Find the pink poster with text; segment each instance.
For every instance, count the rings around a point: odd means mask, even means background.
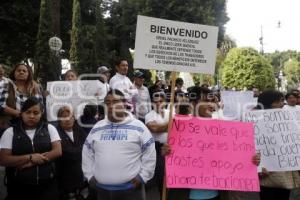
[[[252,162],[252,158],[255,154],[254,135],[253,123],[225,121],[219,120],[205,119],[197,117],[185,116],[178,115],[173,118],[172,125],[169,137],[169,144],[172,150],[170,154],[166,157],[166,180],[168,188],[183,188],[206,189],[228,190],[247,191],[259,191],[259,181],[257,171],[257,167]]]

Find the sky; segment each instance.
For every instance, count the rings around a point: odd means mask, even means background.
[[[227,0],[227,13],[230,19],[225,26],[226,28],[226,34],[236,41],[238,47],[252,46],[259,51],[261,48],[259,40],[261,33],[261,26],[262,28],[264,48],[264,52],[273,52],[276,50],[280,51],[291,50],[295,50],[300,51],[300,0]],[[278,27],[278,22],[280,22],[280,27]]]

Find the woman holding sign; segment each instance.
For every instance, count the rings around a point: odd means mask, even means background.
[[[269,172],[264,166],[260,175],[260,181],[261,189],[260,196],[261,200],[289,200],[290,194],[291,189],[296,188],[300,186],[300,176],[298,171],[273,172]],[[281,92],[270,90],[262,93],[258,96],[258,104],[256,109],[276,109],[284,107],[284,96]]]
[[[178,108],[179,114],[187,115],[190,109],[193,115],[202,117],[207,118],[211,118],[215,107],[214,103],[212,103],[214,99],[209,97],[211,93],[209,89],[196,86],[189,91],[189,100],[191,104],[192,109],[188,108],[186,103],[182,98],[183,103],[181,106],[179,102]],[[219,200],[219,195],[217,190],[209,190],[187,189],[169,189],[168,194],[168,199],[171,200],[189,200],[187,199],[194,200]],[[171,153],[171,148],[167,145],[162,146],[162,154],[166,155],[167,154]]]
[[[188,110],[192,110],[194,116],[198,116],[204,118],[212,118],[212,114],[217,108],[214,96],[209,89],[201,87],[195,86],[189,92],[189,97],[190,105],[192,109],[187,108],[185,102],[181,105],[178,106],[179,114],[183,114],[186,115]],[[170,189],[168,193],[168,199],[171,200],[209,200],[219,200],[220,196],[218,190],[196,189]],[[162,153],[166,155],[171,152],[169,145],[165,145],[162,149]],[[253,158],[253,163],[258,165],[260,157],[256,155]]]

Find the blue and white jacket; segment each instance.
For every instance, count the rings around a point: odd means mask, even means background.
[[[156,156],[154,140],[148,128],[140,121],[136,119],[129,113],[125,120],[119,123],[113,123],[106,119],[98,122],[90,132],[83,147],[82,156],[82,168],[85,177],[89,180],[94,177],[99,185],[104,185],[103,189],[106,187],[122,185],[130,182],[133,178],[138,178],[145,183],[153,177],[155,168]]]

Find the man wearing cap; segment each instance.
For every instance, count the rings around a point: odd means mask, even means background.
[[[149,92],[147,87],[144,86],[144,73],[138,70],[137,69],[134,73],[134,85],[137,90],[138,90],[138,94],[134,95],[133,98],[134,112],[136,117],[143,122],[145,121],[145,115],[151,111],[151,101]]]
[[[99,74],[99,80],[103,83],[108,83],[108,82],[110,78],[110,69],[109,69],[105,66],[100,66],[97,70],[97,74]]]
[[[116,73],[111,79],[109,83],[111,89],[117,89],[121,91],[125,96],[125,98],[130,106],[132,106],[132,97],[139,92],[136,89],[133,84],[127,76],[128,70],[128,63],[126,59],[120,59],[116,64]]]
[[[110,78],[110,69],[105,66],[99,66],[97,70],[97,74],[99,74],[98,85],[99,85],[97,93],[98,99],[98,117],[100,120],[104,118],[105,116],[105,112],[103,104],[104,98],[110,89],[108,82]]]

